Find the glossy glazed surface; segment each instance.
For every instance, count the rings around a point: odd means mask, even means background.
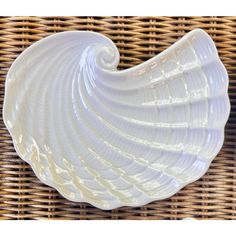
[[[7,76],[4,106],[4,121],[13,139],[15,148],[20,157],[30,164],[41,181],[55,188],[64,196],[73,201],[88,202],[102,209],[112,209],[123,205],[139,206],[154,200],[164,199],[174,194],[185,185],[201,177],[207,170],[209,165],[222,146],[224,138],[224,127],[228,117],[230,108],[227,91],[228,85],[228,75],[218,56],[214,43],[203,30],[194,30],[185,36],[175,44],[159,55],[140,65],[127,70],[117,71],[119,56],[118,50],[111,40],[99,34],[90,32],[71,32],[59,33],[39,41],[24,51],[12,65]]]

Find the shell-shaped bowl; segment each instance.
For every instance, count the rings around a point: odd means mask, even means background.
[[[119,53],[113,42],[100,34],[91,32],[77,31],[59,33],[42,39],[25,50],[15,61],[7,74],[3,114],[5,123],[13,139],[14,146],[20,157],[31,165],[36,175],[42,182],[55,188],[66,198],[73,201],[86,202],[103,209],[111,209],[123,206],[140,206],[152,201],[170,197],[186,185],[200,178],[207,170],[211,162],[221,148],[224,140],[224,127],[228,118],[230,109],[228,94],[228,76],[225,68],[219,58],[216,47],[209,35],[202,30],[198,29],[189,33],[166,50],[142,64],[126,70],[118,71]]]

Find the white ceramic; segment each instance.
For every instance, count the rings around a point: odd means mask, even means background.
[[[211,162],[221,148],[224,140],[224,127],[229,115],[230,106],[227,92],[228,78],[226,70],[219,58],[216,48],[210,36],[202,30],[198,29],[189,33],[172,46],[157,56],[138,66],[118,72],[119,53],[113,42],[100,34],[89,32],[67,32],[55,34],[39,41],[28,48],[18,57],[11,67],[7,75],[4,106],[4,121],[13,139],[15,148],[20,157],[31,165],[35,173],[42,182],[55,188],[66,198],[73,201],[86,202],[103,209],[111,209],[122,206],[140,206],[152,201],[167,198],[174,194],[184,186],[200,178],[207,170]]]

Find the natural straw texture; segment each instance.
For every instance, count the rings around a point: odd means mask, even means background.
[[[0,145],[0,219],[182,219],[186,217],[193,217],[197,219],[236,219],[236,17],[0,17],[0,24]],[[225,130],[225,140],[223,148],[211,165],[204,177],[194,183],[187,186],[174,196],[166,200],[153,202],[145,206],[136,208],[124,207],[110,211],[103,211],[84,203],[73,203],[61,197],[56,190],[43,184],[37,179],[29,165],[20,159],[14,150],[11,138],[2,120],[2,107],[4,95],[4,85],[7,71],[14,60],[22,51],[33,43],[44,37],[57,32],[72,30],[87,30],[99,32],[107,36],[116,43],[121,55],[119,68],[124,69],[142,63],[165,49],[186,33],[195,28],[201,28],[207,31],[216,43],[221,58],[228,71],[230,80],[229,91],[231,106],[231,114]]]

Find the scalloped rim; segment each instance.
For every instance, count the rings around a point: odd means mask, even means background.
[[[71,201],[76,202],[83,202],[88,203],[94,206],[103,210],[110,210],[121,207],[139,207],[147,204],[151,202],[166,199],[174,195],[184,187],[189,184],[194,182],[203,176],[208,170],[211,163],[216,156],[219,152],[223,145],[224,141],[224,129],[230,114],[230,102],[229,97],[227,91],[224,97],[226,108],[228,112],[225,115],[225,120],[224,124],[218,129],[221,130],[221,141],[218,146],[217,150],[214,152],[217,153],[213,155],[206,160],[205,161],[205,169],[199,172],[199,174],[195,176],[190,180],[183,183],[180,183],[178,187],[173,190],[175,191],[170,192],[165,196],[150,198],[148,198],[143,201],[139,201],[138,203],[125,205],[121,202],[118,204],[112,204],[104,206],[103,204],[97,204],[82,197],[81,198],[73,199],[64,191],[63,187],[59,186],[55,183],[52,184],[49,179],[42,179],[38,173],[37,169],[33,168],[33,162],[20,154],[17,144],[15,142],[14,138],[6,121],[5,111],[6,109],[5,101],[3,105],[3,119],[4,123],[8,130],[13,140],[13,145],[17,153],[20,157],[22,159],[30,165],[38,179],[43,183],[55,189],[65,198]],[[44,43],[49,40],[50,40],[59,34],[64,34],[85,33],[89,33],[98,35],[104,38],[109,41],[114,45],[114,42],[105,36],[101,34],[95,32],[85,31],[66,31],[68,32],[63,32],[51,35],[38,41],[30,46],[21,53],[12,64],[8,72],[6,78],[5,87],[4,102],[8,96],[7,87],[7,82],[9,74],[11,70],[15,64],[21,62],[21,56],[27,53],[35,47],[36,47],[43,42]],[[179,40],[172,45],[173,47],[177,44],[184,38],[199,31],[203,32],[206,35],[209,42],[217,51],[216,45],[210,36],[204,31],[200,29],[195,29],[185,35]],[[118,71],[118,73],[124,73],[140,68],[144,67],[158,56],[160,56],[164,51],[159,54],[141,64],[125,70]],[[226,69],[225,71],[227,80],[227,85],[226,87],[228,91],[229,78],[228,74]],[[222,65],[225,68],[222,62],[217,54],[219,61]],[[111,72],[109,73],[117,73],[117,72]]]

